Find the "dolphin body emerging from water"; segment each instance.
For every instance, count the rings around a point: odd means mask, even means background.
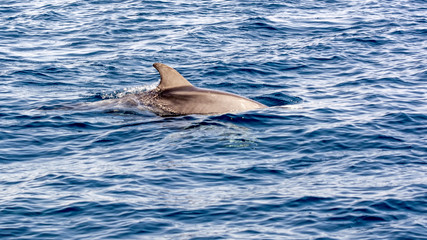
[[[139,106],[141,103],[158,115],[163,116],[176,116],[193,114],[212,115],[231,113],[235,113],[264,108],[268,107],[258,102],[230,93],[206,89],[198,88],[194,86],[179,73],[174,69],[162,63],[154,63],[153,65],[159,73],[161,78],[160,83],[155,89],[144,93],[127,95],[120,102],[125,102],[129,105]]]

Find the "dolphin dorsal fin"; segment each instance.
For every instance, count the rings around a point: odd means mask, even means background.
[[[152,67],[156,68],[159,73],[161,78],[160,83],[157,87],[157,89],[161,91],[172,88],[187,86],[192,86],[192,84],[187,80],[179,73],[174,69],[164,64],[160,63],[154,63]]]

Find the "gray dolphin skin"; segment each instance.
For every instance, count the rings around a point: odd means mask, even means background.
[[[264,108],[268,107],[267,106],[255,101],[230,93],[206,89],[198,88],[194,86],[179,73],[174,69],[162,63],[154,63],[153,66],[159,73],[161,78],[160,83],[157,88],[147,93],[140,94],[137,96],[129,96],[126,102],[141,102],[155,113],[161,116],[176,116],[193,114],[210,115],[215,115],[229,113],[235,113]]]

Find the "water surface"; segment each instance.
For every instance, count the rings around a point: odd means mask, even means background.
[[[375,1],[191,1],[80,1],[40,1],[0,1],[0,238],[7,239],[427,239],[427,179],[426,175],[427,137],[427,37],[426,2],[421,0]],[[231,92],[262,102],[271,108],[236,114],[163,118],[150,112],[116,107],[71,110],[68,106],[120,97],[153,88],[160,78],[151,64],[155,62],[162,62],[175,68],[196,86]]]

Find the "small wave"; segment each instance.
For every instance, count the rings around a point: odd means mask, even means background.
[[[149,85],[147,85],[130,87],[128,88],[124,88],[124,89],[111,92],[96,93],[96,94],[91,97],[94,99],[103,99],[101,100],[108,99],[116,99],[121,98],[129,94],[134,94],[143,93],[154,89],[157,87],[158,83],[153,83]]]

